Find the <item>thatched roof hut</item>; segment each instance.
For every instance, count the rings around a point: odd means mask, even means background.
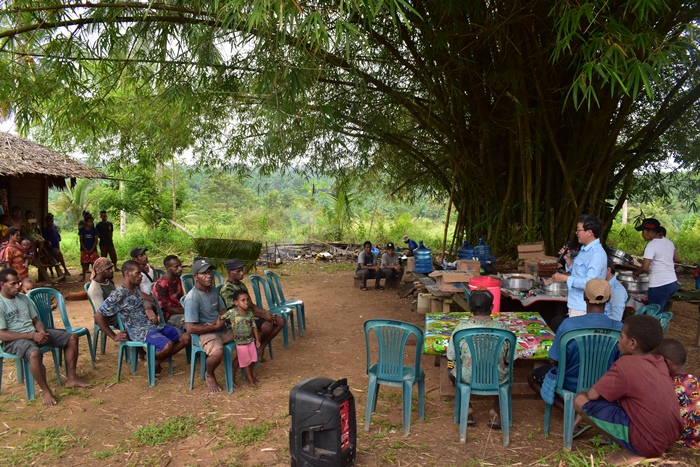
[[[107,178],[104,174],[98,170],[88,167],[76,160],[38,144],[25,139],[8,133],[0,132],[0,177],[22,177],[30,175],[46,178],[51,186],[62,188],[66,186],[65,179],[88,178]]]

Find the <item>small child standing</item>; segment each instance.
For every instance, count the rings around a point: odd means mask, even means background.
[[[257,386],[258,382],[254,375],[254,365],[257,361],[257,350],[260,345],[260,339],[251,308],[250,295],[244,290],[237,290],[233,295],[233,299],[234,307],[222,315],[222,318],[231,320],[234,337],[236,343],[237,357],[240,367],[244,370],[247,381],[250,386]]]
[[[674,388],[662,357],[650,353],[663,341],[663,332],[659,320],[650,315],[634,315],[627,318],[622,329],[618,344],[621,356],[592,388],[576,395],[574,402],[576,410],[584,419],[612,437],[623,449],[604,459],[610,465],[631,465],[647,458],[659,456],[677,441],[683,428]]]
[[[680,408],[680,413],[684,428],[677,443],[684,446],[699,449],[700,445],[700,380],[695,376],[687,373],[686,367],[687,351],[679,340],[669,338],[663,340],[654,353],[663,357],[668,367],[674,385]]]

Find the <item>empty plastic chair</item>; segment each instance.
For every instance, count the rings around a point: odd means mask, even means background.
[[[288,322],[291,322],[292,339],[295,339],[294,318],[292,308],[279,306],[276,305],[271,293],[270,286],[266,278],[258,275],[250,275],[249,278],[254,294],[254,298],[256,305],[262,308],[266,307],[263,305],[261,289],[264,293],[267,304],[267,309],[272,313],[281,316],[285,319],[283,330],[283,335],[284,347],[288,348],[289,344],[288,335]]]
[[[636,311],[635,314],[639,315],[644,314],[652,315],[653,316],[658,316],[661,312],[661,310],[660,305],[656,304],[647,304]]]
[[[671,312],[663,312],[656,316],[659,318],[664,334],[665,334],[672,318],[673,318],[673,313]]]
[[[456,380],[455,403],[455,422],[459,421],[460,443],[466,443],[468,411],[471,394],[482,395],[495,395],[499,397],[500,414],[503,446],[509,446],[509,430],[512,425],[512,398],[513,364],[515,358],[516,336],[512,331],[494,328],[482,327],[459,330],[454,336]],[[471,366],[471,383],[465,383],[462,379],[462,367],[460,345],[461,341],[465,341],[468,345],[472,361]],[[504,382],[500,381],[499,364],[502,364],[502,348],[506,345],[508,377]]]
[[[412,324],[399,321],[383,319],[374,319],[364,322],[364,329],[366,341],[367,371],[369,382],[365,420],[365,431],[369,431],[371,415],[376,409],[378,394],[380,385],[385,385],[402,387],[402,416],[403,436],[408,436],[410,432],[410,423],[412,396],[412,389],[414,385],[418,384],[419,412],[420,419],[424,420],[424,385],[425,375],[420,366],[420,358],[423,351],[423,334],[420,328]],[[407,341],[412,335],[416,340],[413,365],[404,365],[404,353]],[[374,331],[378,344],[378,356],[376,362],[372,363],[370,343],[370,331]]]
[[[572,445],[575,413],[573,403],[576,393],[588,391],[605,373],[619,355],[617,344],[620,335],[619,331],[608,329],[585,328],[568,331],[561,336],[559,347],[560,360],[558,366],[555,393],[560,395],[564,401],[564,430],[563,437],[564,447],[570,451]],[[579,365],[577,387],[575,391],[564,390],[564,383],[566,375],[567,357],[567,346],[570,342],[574,342],[579,354]],[[544,435],[548,435],[552,405],[546,403],[544,425]]]
[[[33,302],[39,314],[40,307],[43,313],[49,313],[52,317],[52,300],[56,300],[57,305],[65,330],[78,336],[86,336],[93,368],[95,368],[95,350],[93,347],[90,331],[85,327],[75,327],[71,325],[67,312],[65,301],[61,293],[54,289],[46,288],[38,288],[30,290],[27,295]]]
[[[268,280],[273,298],[276,302],[278,306],[285,306],[289,307],[294,306],[297,312],[296,314],[299,334],[301,337],[305,328],[306,330],[305,311],[303,300],[295,299],[286,299],[283,292],[280,278],[277,274],[269,270],[265,270],[264,273]]]

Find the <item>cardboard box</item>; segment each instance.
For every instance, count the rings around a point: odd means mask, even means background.
[[[523,260],[529,258],[541,256],[545,254],[544,245],[544,241],[531,243],[521,244],[518,247],[518,258]]]
[[[430,273],[429,275],[436,283],[437,287],[444,292],[459,293],[464,291],[463,283],[468,283],[472,277],[476,277],[480,274],[478,272],[474,273],[469,271],[445,270],[441,270]]]
[[[409,271],[415,271],[415,258],[413,257],[408,257],[407,259],[407,263],[406,270]]]
[[[527,273],[535,275],[537,274],[537,266],[540,261],[557,261],[557,257],[543,255],[534,257],[523,260],[523,267],[518,269]]]
[[[474,273],[476,275],[480,274],[481,265],[479,261],[475,260],[456,260],[456,266],[458,271],[466,271]]]

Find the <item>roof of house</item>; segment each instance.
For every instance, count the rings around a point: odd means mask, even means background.
[[[41,145],[9,133],[0,132],[0,176],[6,176],[19,177],[27,175],[37,175],[51,178],[50,183],[59,187],[65,186],[65,178],[108,178],[105,174],[98,170],[88,167],[79,161]]]

